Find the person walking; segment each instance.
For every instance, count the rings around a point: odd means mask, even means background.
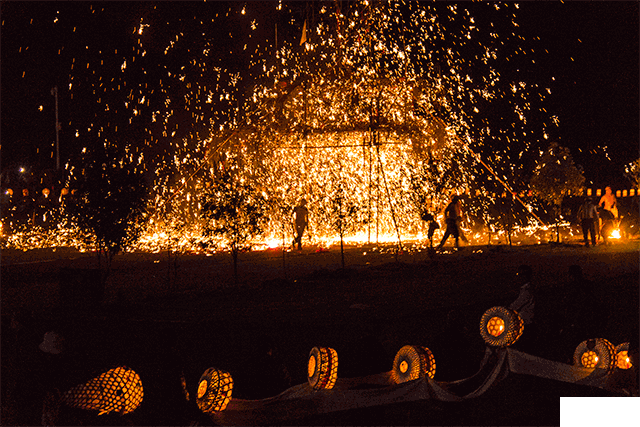
[[[424,211],[421,216],[421,219],[426,222],[427,222],[428,228],[427,236],[429,240],[430,246],[428,247],[433,248],[433,237],[436,229],[439,229],[440,227],[433,215],[426,211]]]
[[[580,221],[584,239],[584,244],[588,247],[590,246],[589,235],[590,234],[592,244],[595,246],[597,241],[596,236],[596,224],[599,220],[599,217],[596,206],[594,205],[591,197],[586,197],[584,203],[580,207],[577,214],[578,220]]]
[[[302,237],[304,232],[308,227],[308,210],[306,206],[306,201],[303,197],[300,201],[299,205],[295,207],[293,211],[295,230],[294,243],[294,247],[297,243],[298,250],[302,250]]]
[[[458,196],[454,196],[449,204],[445,209],[444,213],[445,217],[445,222],[446,226],[445,233],[440,243],[437,247],[438,250],[442,249],[449,236],[453,236],[455,240],[455,245],[456,249],[459,248],[459,236],[458,219],[461,215],[461,204]]]

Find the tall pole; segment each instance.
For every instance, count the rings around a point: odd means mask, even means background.
[[[53,86],[55,87],[51,89],[51,93],[55,98],[55,119],[56,141],[56,170],[60,170],[59,147],[59,134],[60,124],[58,118],[58,90],[57,86]]]

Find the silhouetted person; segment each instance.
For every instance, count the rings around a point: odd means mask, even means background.
[[[589,247],[589,233],[590,235],[592,244],[595,246],[597,241],[596,236],[596,224],[598,224],[599,217],[596,206],[594,205],[591,197],[587,197],[581,206],[578,211],[577,216],[580,221],[584,239],[585,246]]]
[[[445,209],[444,213],[445,217],[445,222],[446,226],[445,233],[437,249],[441,249],[443,247],[449,236],[453,236],[455,240],[455,247],[458,248],[459,246],[459,224],[458,226],[459,217],[461,217],[461,204],[458,196],[454,196],[449,204]]]
[[[299,205],[295,207],[293,211],[295,230],[294,245],[298,245],[298,250],[302,250],[302,237],[305,231],[308,227],[308,210],[306,206],[306,199],[302,198]]]
[[[35,219],[36,224],[40,225],[44,227],[51,223],[52,209],[53,205],[51,199],[51,192],[49,188],[44,188],[39,196],[37,200],[36,207],[36,212]]]
[[[427,222],[428,226],[428,230],[427,235],[428,238],[430,243],[430,247],[433,247],[433,237],[436,229],[439,229],[440,227],[434,216],[429,213],[425,211],[422,215],[421,218],[422,220]]]
[[[618,211],[617,202],[616,196],[612,192],[611,187],[607,186],[605,189],[605,194],[601,198],[598,204],[598,206],[608,211],[613,215],[614,219],[617,219],[618,215]]]
[[[25,188],[22,191],[22,197],[19,203],[18,208],[18,220],[20,224],[29,225],[33,224],[34,208],[34,200],[30,195],[29,190]]]

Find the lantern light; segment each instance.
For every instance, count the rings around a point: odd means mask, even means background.
[[[406,345],[401,348],[397,353],[394,360],[391,377],[394,383],[398,384],[426,377],[433,379],[435,375],[436,367],[435,359],[431,351],[425,347]]]
[[[209,368],[204,372],[200,378],[197,393],[197,397],[196,401],[200,410],[206,413],[224,411],[231,399],[233,387],[233,380],[230,374],[227,372],[213,368]]]
[[[327,347],[314,347],[309,354],[308,365],[308,381],[311,387],[316,390],[325,389],[332,389],[337,381],[338,357],[337,353],[334,349]]]
[[[619,369],[630,369],[633,365],[630,357],[628,353],[629,349],[629,342],[625,342],[616,346],[615,350],[616,354],[616,362],[615,367]]]
[[[125,367],[117,367],[106,372],[84,384],[79,385],[66,392],[63,396],[63,401],[70,406],[88,410],[99,410],[98,416],[115,411],[123,415],[133,411],[139,406],[143,399],[143,387],[139,376],[132,370]]]
[[[495,337],[497,337],[503,333],[505,328],[504,321],[499,317],[492,317],[489,321],[487,325],[487,329],[489,333],[490,334]]]
[[[603,369],[610,372],[615,368],[615,348],[610,342],[602,338],[597,338],[584,341],[578,345],[574,353],[574,364],[586,368],[596,368]]]
[[[524,328],[524,323],[522,317],[515,311],[501,306],[497,306],[491,308],[484,313],[480,322],[480,333],[485,342],[489,345],[499,347],[506,347],[514,344],[519,339],[523,332]]]

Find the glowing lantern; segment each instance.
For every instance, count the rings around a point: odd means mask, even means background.
[[[629,347],[629,343],[627,342],[618,345],[615,349],[616,355],[616,362],[615,366],[619,369],[630,369],[633,365],[630,357],[628,353]]]
[[[139,406],[143,399],[143,387],[139,376],[132,370],[125,367],[117,367],[106,372],[84,384],[79,385],[66,392],[63,396],[63,401],[70,406],[88,410],[99,410],[98,415],[106,414],[115,411],[122,415],[133,411]]]
[[[196,401],[200,410],[206,413],[223,411],[227,406],[231,398],[233,387],[233,380],[231,376],[228,372],[223,371],[213,368],[209,368],[201,376],[199,382]]]
[[[431,351],[425,347],[406,345],[399,350],[396,355],[393,363],[392,376],[393,381],[397,384],[415,380],[427,376],[433,379],[435,375],[436,367],[435,359]]]
[[[310,353],[308,361],[308,381],[311,387],[316,390],[325,389],[332,389],[337,381],[338,358],[337,353],[334,349],[327,347],[314,347]]]
[[[615,348],[610,342],[605,339],[599,338],[584,341],[578,345],[574,353],[574,363],[575,365],[587,368],[597,368],[612,371],[615,365]]]
[[[480,332],[483,339],[488,345],[500,347],[506,347],[514,344],[519,339],[523,332],[524,328],[524,322],[517,312],[501,306],[497,306],[491,308],[484,313],[480,322]]]

